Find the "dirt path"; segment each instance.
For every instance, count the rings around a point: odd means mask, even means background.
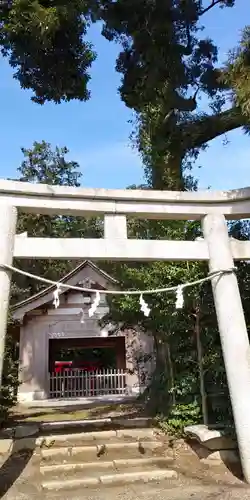
[[[172,483],[168,482],[162,482],[159,484],[154,483],[108,488],[101,488],[97,490],[83,489],[74,491],[55,493],[50,492],[47,496],[43,493],[35,491],[34,486],[26,486],[25,491],[21,488],[13,486],[2,498],[6,500],[69,500],[139,500],[142,498],[145,500],[249,500],[250,496],[250,488],[244,485],[230,485],[224,486],[220,484],[203,484],[203,481],[198,481],[182,478]]]

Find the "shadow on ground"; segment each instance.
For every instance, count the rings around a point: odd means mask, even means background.
[[[207,450],[207,457],[203,455],[201,457],[199,450],[200,448],[198,444],[192,440],[188,438],[184,441],[190,451],[187,455],[189,457],[187,461],[185,458],[185,453],[180,454],[180,471],[183,475],[196,478],[202,477],[202,481],[206,482],[206,480],[210,481],[212,477],[227,477],[226,483],[230,477],[232,481],[236,481],[237,485],[244,482],[244,478],[240,460],[236,462],[232,462],[227,459],[227,454],[223,454],[223,451],[220,453],[222,461],[221,465],[216,464],[212,465],[212,460],[209,466],[201,462],[200,458],[207,458],[209,455],[209,450]]]
[[[33,455],[35,447],[35,438],[34,438],[33,446],[31,445],[31,449],[27,450],[17,451],[16,445],[16,441],[14,442],[13,449],[9,457],[5,461],[2,465],[0,469],[0,498],[3,498],[4,496],[10,489],[19,478],[30,461]]]

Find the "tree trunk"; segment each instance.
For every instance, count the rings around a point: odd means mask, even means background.
[[[195,312],[196,310],[195,317],[195,328],[194,326],[196,340],[197,352],[198,365],[199,373],[200,391],[202,402],[202,409],[203,421],[204,425],[208,425],[208,418],[207,401],[207,397],[205,389],[204,379],[203,358],[202,346],[201,342],[200,333],[200,308],[196,305]]]
[[[170,190],[174,191],[176,190],[180,191],[184,189],[183,177],[182,172],[182,163],[184,156],[181,150],[175,151],[177,152],[170,153],[161,158],[158,165],[156,161],[152,170],[152,187],[157,190]]]
[[[176,403],[176,401],[174,389],[174,372],[172,360],[171,355],[170,345],[168,344],[166,344],[167,356],[167,361],[169,369],[169,388],[171,389],[172,399],[172,405],[174,406]]]
[[[168,414],[173,402],[172,398],[170,394],[170,390],[173,386],[173,369],[171,361],[169,345],[164,339],[165,335],[161,336],[158,335],[154,337],[156,360],[156,365],[152,380],[147,392],[148,407],[151,414]]]

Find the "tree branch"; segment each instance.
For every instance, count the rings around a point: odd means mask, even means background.
[[[222,0],[212,0],[211,4],[207,7],[201,11],[200,16],[206,13],[212,9],[213,7],[222,2]]]
[[[249,124],[249,119],[243,115],[240,109],[235,107],[215,115],[208,115],[189,123],[178,125],[177,137],[180,133],[182,148],[186,151],[195,148],[199,148],[204,144],[223,134],[240,127]]]

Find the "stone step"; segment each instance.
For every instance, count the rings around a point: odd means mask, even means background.
[[[23,422],[14,427],[7,427],[0,430],[0,439],[11,439],[13,438],[18,439],[41,435],[47,435],[66,432],[94,431],[123,429],[152,427],[155,423],[153,418],[145,417],[133,417],[129,415],[128,417],[114,416],[103,418],[99,418],[76,420],[64,420],[40,422]]]
[[[134,483],[165,480],[174,480],[178,479],[178,475],[176,471],[168,469],[151,469],[147,470],[138,468],[138,470],[123,472],[115,472],[111,474],[105,474],[98,476],[83,476],[81,472],[80,476],[75,476],[71,479],[60,478],[56,480],[43,481],[41,485],[43,492],[52,491],[69,490],[86,487],[99,488],[105,486],[114,486]]]
[[[49,434],[53,433],[66,431],[71,432],[76,430],[91,431],[111,430],[118,429],[143,428],[150,427],[154,425],[154,419],[147,417],[134,417],[130,416],[126,417],[120,417],[116,417],[96,418],[91,419],[77,420],[73,421],[69,420],[53,422],[44,422],[40,423],[37,427],[36,432],[40,431],[40,433],[45,434]]]
[[[63,477],[68,474],[74,474],[79,472],[88,476],[100,476],[106,473],[110,474],[113,472],[128,470],[140,467],[141,470],[145,470],[145,467],[158,468],[168,468],[173,463],[173,459],[169,457],[150,457],[146,458],[118,459],[111,461],[78,462],[45,465],[41,465],[40,472],[42,476],[56,477],[60,474],[63,474]]]
[[[104,444],[111,441],[114,442],[119,442],[122,440],[130,440],[135,441],[142,440],[146,441],[156,437],[160,432],[153,428],[133,428],[131,429],[110,430],[64,434],[58,434],[36,438],[36,447],[42,448],[61,447],[76,446],[81,445]]]
[[[78,432],[67,434],[55,434],[47,436],[31,437],[25,437],[17,439],[9,439],[7,438],[0,440],[0,454],[17,453],[24,450],[34,450],[40,454],[40,450],[54,448],[64,448],[82,446],[84,445],[89,446],[96,444],[101,445],[112,442],[117,443],[125,441],[130,441],[137,442],[141,440],[146,441],[159,439],[159,430],[152,428],[130,428],[126,429],[110,430],[102,431],[82,432]],[[64,452],[62,449],[62,455]]]
[[[149,441],[132,441],[108,442],[103,444],[83,445],[62,447],[41,448],[40,450],[36,450],[34,458],[39,460],[43,463],[48,462],[55,464],[60,463],[63,461],[69,461],[80,460],[84,462],[89,462],[105,460],[111,461],[115,459],[124,458],[149,457],[147,456],[162,455],[164,452],[164,447],[160,440],[153,440]]]

